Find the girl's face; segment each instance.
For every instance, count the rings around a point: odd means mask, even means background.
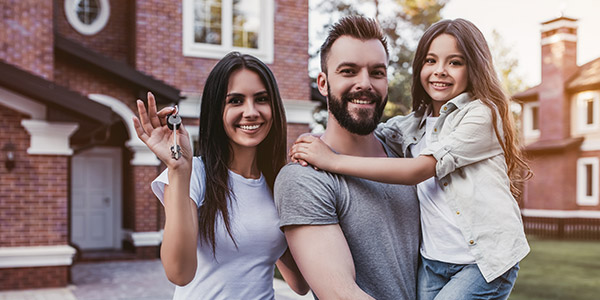
[[[225,100],[226,101],[223,114],[223,122],[224,128],[234,152],[241,149],[248,148],[255,148],[265,139],[269,132],[272,125],[272,119],[271,98],[257,73],[246,69],[240,69],[232,73],[229,79],[227,94]]]
[[[448,34],[441,34],[432,41],[420,74],[421,84],[428,95],[432,98],[434,107],[434,113],[438,113],[440,107],[448,101],[465,91],[468,83],[468,73],[465,58],[462,52],[458,49],[456,38]]]

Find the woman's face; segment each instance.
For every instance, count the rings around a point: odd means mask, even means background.
[[[463,54],[458,48],[456,38],[448,34],[441,34],[434,39],[429,48],[425,61],[420,74],[421,83],[425,91],[433,99],[434,108],[440,107],[445,103],[465,91],[468,83],[468,78],[467,63]]]
[[[234,152],[240,149],[255,148],[265,139],[269,132],[273,122],[272,118],[271,97],[268,93],[258,74],[252,71],[245,69],[241,69],[233,72],[230,77],[229,80],[223,115],[223,122],[224,128]]]

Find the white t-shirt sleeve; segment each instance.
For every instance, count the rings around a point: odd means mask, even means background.
[[[205,183],[206,179],[203,162],[200,157],[194,157],[192,163],[192,171],[190,183],[190,198],[195,202],[197,206],[201,205],[203,201],[205,192]],[[164,194],[165,186],[169,184],[168,179],[168,169],[165,169],[151,184],[151,188],[153,192],[164,206]]]

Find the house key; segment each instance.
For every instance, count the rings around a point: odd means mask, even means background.
[[[170,149],[171,151],[171,155],[173,159],[178,160],[181,156],[181,148],[179,145],[178,146],[176,133],[182,122],[181,118],[178,114],[178,108],[179,107],[175,106],[175,111],[174,113],[167,116],[167,125],[169,129],[173,130],[173,147],[172,145]]]

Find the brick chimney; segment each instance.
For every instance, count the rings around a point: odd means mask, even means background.
[[[541,74],[541,83],[539,95],[540,107],[540,123],[541,133],[540,140],[558,140],[570,137],[570,115],[569,102],[565,90],[565,82],[577,69],[577,19],[561,16],[559,17],[542,23],[541,36],[541,57],[542,61]]]

